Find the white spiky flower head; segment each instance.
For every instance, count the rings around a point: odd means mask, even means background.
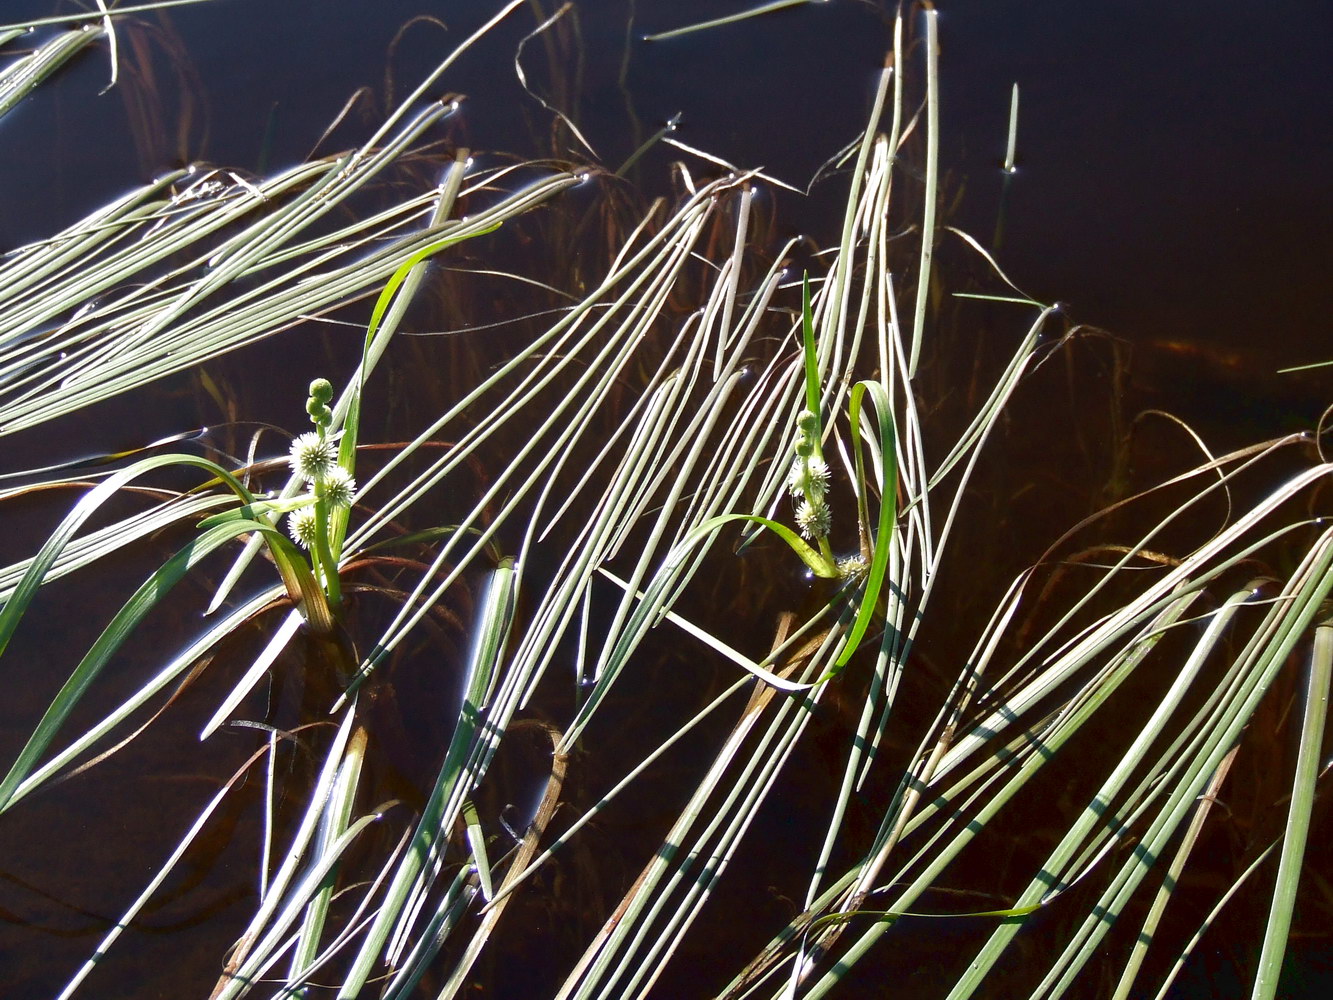
[[[334,509],[350,509],[356,489],[355,479],[342,466],[334,465],[324,478],[320,486],[320,497]]]
[[[288,519],[288,529],[295,542],[304,548],[310,548],[315,541],[318,528],[316,512],[314,506],[304,506],[290,513]]]
[[[827,463],[819,456],[804,457],[799,455],[794,460],[787,479],[788,492],[793,498],[798,500],[809,497],[820,498],[824,496],[827,490],[830,473]]]
[[[293,442],[290,449],[289,462],[296,473],[308,482],[324,478],[337,464],[337,449],[334,442],[314,431],[301,434]]]
[[[839,577],[846,579],[855,579],[860,577],[868,571],[870,565],[860,553],[844,557],[837,560],[837,569]]]
[[[807,539],[822,538],[827,536],[831,525],[831,513],[827,504],[821,500],[817,500],[813,503],[805,499],[800,504],[796,512],[795,518],[802,535]]]
[[[822,497],[826,492],[830,474],[829,467],[822,457],[815,456],[808,460],[806,469],[807,479],[807,491],[814,496]]]
[[[798,455],[793,462],[787,478],[787,488],[791,497],[798,500],[802,499],[805,492],[804,487],[806,478],[805,467],[805,460]]]

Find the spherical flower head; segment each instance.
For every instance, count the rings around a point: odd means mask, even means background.
[[[291,445],[289,461],[295,472],[306,481],[312,481],[326,477],[332,469],[337,467],[337,450],[334,442],[313,431],[298,436]]]
[[[800,503],[795,516],[797,525],[802,535],[807,539],[823,538],[827,536],[831,526],[831,513],[827,504],[820,499],[813,503],[807,500]]]
[[[849,579],[856,579],[865,574],[869,568],[869,564],[862,555],[858,554],[837,559],[837,570],[840,578]]]
[[[793,499],[799,500],[804,499],[806,474],[805,470],[806,460],[798,456],[794,459],[787,478],[787,488],[790,495]]]
[[[808,481],[806,489],[813,496],[822,497],[826,492],[830,474],[829,466],[821,457],[813,457],[806,464],[806,470]]]
[[[822,498],[826,493],[830,473],[828,465],[822,458],[798,456],[793,462],[787,478],[788,493],[796,500],[808,498]]]
[[[319,496],[333,509],[345,509],[350,508],[356,489],[355,479],[341,466],[335,465],[324,478],[319,488]]]
[[[314,506],[305,506],[290,513],[288,519],[288,529],[295,542],[304,548],[310,548],[316,540],[317,526],[317,518]]]

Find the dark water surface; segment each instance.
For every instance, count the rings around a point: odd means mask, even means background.
[[[1333,374],[1277,375],[1277,368],[1333,358],[1333,89],[1326,80],[1333,37],[1333,5],[1315,2],[1161,4],[1126,0],[956,0],[941,3],[943,164],[953,223],[977,236],[1021,289],[1135,345],[1137,382],[1146,402],[1176,408],[1226,444],[1238,444],[1312,421],[1333,397]],[[154,85],[108,92],[105,46],[86,53],[0,122],[0,252],[43,236],[166,168],[196,159],[258,173],[358,142],[441,56],[494,12],[490,2],[432,3],[425,0],[222,0],[143,18],[157,76]],[[843,0],[786,11],[706,33],[650,44],[639,37],[742,7],[703,0],[590,0],[578,4],[579,63],[549,67],[540,38],[528,43],[522,58],[530,86],[574,117],[603,164],[614,169],[672,116],[682,115],[676,138],[743,167],[757,166],[799,187],[863,126],[874,78],[891,41],[891,8]],[[6,997],[46,997],[87,954],[108,913],[119,912],[144,880],[137,869],[105,876],[89,865],[59,891],[84,901],[76,912],[39,886],[43,830],[66,822],[98,831],[58,789],[6,835],[0,901],[0,978],[15,969]],[[523,7],[448,73],[439,90],[463,93],[462,131],[480,154],[550,155],[550,116],[515,82],[514,52],[534,21]],[[180,959],[180,984],[158,975],[165,995],[193,995],[192,969],[217,968],[215,911],[234,921],[249,876],[251,832],[220,844],[212,872],[191,873],[146,921],[149,939],[171,933]],[[187,397],[167,394],[155,406],[128,405],[98,431],[106,448],[140,444],[199,421]],[[769,188],[779,231],[805,232],[824,245],[837,238],[839,184],[819,185],[809,199]],[[140,785],[119,834],[155,859],[167,854],[178,831],[155,828],[152,791]],[[714,168],[659,144],[638,161],[633,178],[649,194],[670,192],[670,162],[682,158],[700,175]],[[137,756],[108,766],[128,771],[188,734],[218,693],[204,691]],[[88,444],[30,437],[3,446],[0,472],[24,464],[44,449],[88,451]],[[1021,85],[1017,174],[1001,172],[1011,84]],[[72,9],[50,0],[0,3],[0,21]],[[331,138],[320,139],[354,90],[364,85],[375,111],[353,110]],[[10,705],[1,720],[7,749],[32,709]],[[182,643],[190,624],[143,640],[145,652]],[[33,637],[20,654],[38,662],[51,654],[46,638]],[[113,994],[90,982],[87,996],[149,996],[129,983]],[[255,394],[290,392],[277,371],[268,390],[259,369]],[[206,886],[206,905],[186,901],[193,877]],[[204,778],[182,772],[161,780],[183,787]]]

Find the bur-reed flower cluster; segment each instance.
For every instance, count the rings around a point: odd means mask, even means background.
[[[818,435],[818,418],[811,410],[803,410],[797,422],[798,433],[794,448],[796,456],[788,476],[788,491],[797,504],[795,517],[798,528],[806,539],[817,540],[826,538],[831,528],[831,514],[826,498],[829,475],[829,467],[820,454]]]
[[[328,405],[333,395],[332,385],[327,379],[319,378],[311,382],[306,408],[316,429],[302,434],[294,440],[290,450],[289,462],[294,472],[306,482],[312,502],[291,512],[288,519],[288,530],[295,541],[304,548],[318,550],[321,533],[327,534],[327,517],[332,511],[350,508],[355,492],[355,480],[349,472],[338,464],[338,446],[329,431],[333,413]]]

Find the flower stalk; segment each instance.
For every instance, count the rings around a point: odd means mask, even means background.
[[[797,425],[797,438],[794,446],[795,456],[788,478],[788,491],[797,505],[795,520],[803,537],[816,543],[825,559],[833,563],[834,559],[828,540],[828,535],[831,528],[831,512],[826,496],[829,477],[829,468],[822,455],[818,414],[808,409],[799,414]]]
[[[315,429],[299,436],[292,444],[289,461],[296,474],[306,480],[309,493],[297,500],[288,517],[288,527],[294,541],[309,550],[312,568],[324,591],[330,606],[336,612],[342,606],[338,574],[338,559],[332,548],[331,513],[350,508],[355,491],[355,482],[350,472],[339,463],[339,453],[330,431],[333,415],[329,404],[333,397],[333,387],[327,379],[317,378],[310,383],[306,408]]]

